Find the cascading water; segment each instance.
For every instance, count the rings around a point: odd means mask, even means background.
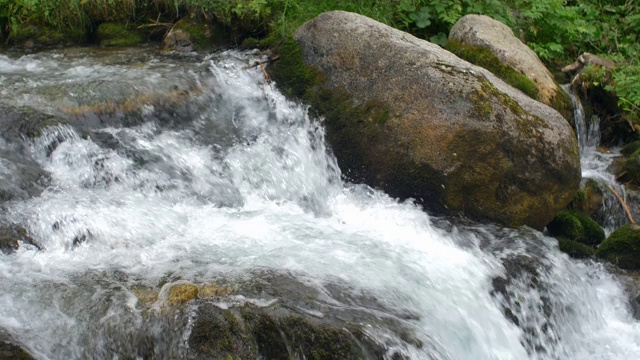
[[[611,149],[607,152],[601,151],[598,147],[600,143],[600,132],[599,117],[593,116],[591,120],[586,118],[585,112],[580,100],[572,90],[569,84],[562,87],[570,97],[574,106],[574,115],[575,129],[579,144],[581,159],[582,176],[583,180],[592,179],[598,182],[600,189],[604,195],[603,204],[600,214],[606,233],[609,233],[629,222],[622,206],[613,191],[614,191],[627,202],[627,192],[624,186],[618,183],[614,175],[608,172],[614,158],[620,156],[619,149]]]
[[[410,359],[640,359],[640,322],[632,317],[624,288],[601,264],[572,260],[558,251],[556,241],[530,229],[517,230],[429,216],[412,203],[398,201],[365,186],[343,182],[335,160],[325,145],[322,123],[309,118],[306,107],[292,102],[266,84],[259,69],[244,69],[253,59],[253,53],[228,52],[202,58],[152,55],[145,52],[114,52],[102,57],[88,51],[68,51],[13,58],[0,56],[1,101],[51,111],[74,108],[142,94],[189,89],[189,105],[168,114],[150,102],[136,110],[135,120],[115,111],[101,127],[93,115],[82,115],[75,126],[60,124],[48,127],[37,138],[0,140],[0,154],[12,152],[19,160],[3,159],[0,180],[15,179],[12,164],[37,164],[49,173],[48,188],[37,197],[5,201],[0,208],[0,225],[25,227],[42,249],[24,243],[14,254],[0,255],[0,327],[40,359],[141,358],[137,348],[150,344],[152,358],[182,358],[187,351],[192,322],[171,318],[146,319],[135,286],[157,287],[173,280],[214,283],[266,271],[285,274],[320,290],[334,309],[367,313],[376,318],[393,318],[413,334],[397,338],[380,323],[362,324],[366,335]],[[243,300],[267,307],[271,302],[258,296]],[[331,296],[333,286],[339,286],[344,296]],[[357,299],[375,299],[375,304]]]

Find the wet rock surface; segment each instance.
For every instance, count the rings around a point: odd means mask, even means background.
[[[4,226],[0,225],[0,251],[6,254],[9,254],[15,251],[20,245],[22,243],[33,246],[39,249],[42,247],[28,234],[27,230],[19,226],[13,225]]]
[[[327,116],[325,122],[329,140],[342,168],[349,177],[382,188],[394,196],[416,198],[435,210],[450,213],[461,213],[474,218],[489,219],[511,226],[528,225],[541,230],[573,197],[580,181],[579,158],[576,138],[568,123],[559,113],[507,85],[488,71],[464,61],[435,45],[356,14],[337,11],[322,14],[301,26],[294,36],[301,48],[304,62],[320,71],[327,80],[324,86],[332,91],[344,91],[347,98],[361,110],[347,115]],[[339,108],[343,114],[342,104],[323,104],[319,94],[311,104],[329,109]],[[278,66],[288,63],[284,58]]]
[[[0,360],[34,360],[34,358],[29,352],[19,345],[15,343],[11,337],[2,330],[0,328]]]
[[[243,359],[291,359],[296,358],[319,359],[407,359],[401,350],[390,350],[400,345],[400,339],[421,348],[423,343],[412,336],[410,328],[402,324],[396,314],[369,297],[343,299],[340,294],[350,292],[337,283],[324,288],[327,298],[316,288],[311,287],[288,275],[269,272],[257,272],[252,274],[250,279],[240,281],[228,288],[236,288],[231,294],[195,299],[195,314],[188,342],[190,347],[188,358],[197,359],[224,359],[228,357]],[[375,329],[391,331],[387,339],[391,342],[385,343],[373,337]],[[352,310],[348,311],[330,305],[329,298],[343,304],[346,300]],[[395,338],[396,343],[388,338]]]
[[[218,50],[229,46],[228,41],[228,35],[222,26],[189,16],[186,16],[176,22],[163,39],[162,46],[163,50],[173,50],[182,52],[201,51],[209,51]]]

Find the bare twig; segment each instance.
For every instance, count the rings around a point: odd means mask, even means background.
[[[629,207],[627,204],[618,192],[610,185],[608,185],[609,189],[611,190],[618,200],[622,206],[629,220],[632,224],[635,224],[635,221],[632,215]]]
[[[623,171],[623,172],[617,175],[616,174],[615,180],[617,181],[621,178],[627,174],[627,171]]]
[[[280,56],[279,55],[275,55],[270,57],[266,60],[262,61],[257,61],[250,65],[243,68],[245,70],[260,66],[263,67],[264,64],[267,64],[279,60]],[[263,70],[264,72],[264,67]]]
[[[271,85],[271,79],[265,68],[263,64],[259,64],[260,67],[263,73],[265,78],[265,82],[269,85],[270,88],[273,92],[273,89]],[[264,86],[263,88],[263,96],[264,94]]]

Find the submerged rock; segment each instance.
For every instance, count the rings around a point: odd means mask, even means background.
[[[205,302],[198,307],[196,319],[189,338],[189,346],[197,352],[199,359],[254,359],[258,358],[275,359],[382,359],[379,345],[364,335],[357,325],[350,325],[340,321],[325,319],[319,319],[282,307],[264,308],[248,304],[230,309],[222,309],[213,304]]]
[[[573,130],[559,113],[509,86],[489,72],[462,60],[440,47],[357,14],[335,11],[322,14],[298,28],[294,36],[299,46],[285,44],[281,60],[273,65],[273,74],[286,91],[304,97],[324,116],[329,141],[347,178],[383,188],[393,196],[417,199],[433,210],[492,220],[511,226],[527,225],[541,230],[573,198],[580,180],[578,145]]]
[[[622,227],[613,232],[598,248],[596,252],[596,256],[609,261],[614,264],[624,269],[633,270],[640,270],[640,226],[635,224],[630,224]]]
[[[33,161],[26,158],[15,152],[11,152],[0,149],[0,204],[13,200],[24,200],[35,196],[39,196],[49,183],[50,179],[49,174]]]
[[[67,124],[69,121],[64,117],[47,113],[36,109],[25,106],[16,106],[7,104],[0,102],[0,136],[7,140],[9,143],[20,139],[32,139],[42,135],[42,130],[47,127],[56,125]]]
[[[257,277],[245,283],[236,284],[236,293],[246,294],[242,296],[217,295],[213,298],[202,298],[197,301],[195,318],[188,342],[191,350],[189,358],[202,359],[299,359],[406,359],[398,347],[395,351],[374,339],[365,331],[375,329],[384,322],[390,331],[398,331],[403,340],[418,346],[423,345],[403,331],[401,326],[389,318],[385,320],[381,313],[376,317],[366,312],[357,310],[356,299],[351,299],[353,307],[351,312],[338,306],[328,306],[320,298],[320,292],[288,276],[265,272],[255,274]],[[345,288],[337,287],[327,289],[327,294],[336,295]],[[264,300],[253,300],[259,295]]]
[[[515,36],[510,28],[504,24],[485,15],[468,14],[462,17],[452,28],[449,35],[449,41],[459,45],[452,47],[457,55],[470,55],[468,56],[460,56],[477,65],[485,67],[482,62],[488,56],[474,56],[472,52],[466,51],[465,47],[472,49],[483,49],[488,51],[504,65],[515,70],[532,81],[535,91],[526,91],[531,90],[528,85],[521,89],[530,96],[548,105],[553,107],[567,117],[571,116],[571,101],[565,93],[554,80],[552,75],[532,50]],[[515,76],[511,75],[509,79],[503,77],[504,80],[512,85],[511,81]]]

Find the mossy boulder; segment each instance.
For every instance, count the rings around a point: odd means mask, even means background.
[[[26,23],[12,29],[7,38],[7,43],[24,48],[36,48],[59,46],[79,45],[87,42],[87,33],[85,29],[77,28],[56,28],[35,23]]]
[[[100,46],[109,47],[129,47],[139,45],[144,40],[141,32],[133,26],[129,26],[125,24],[108,22],[102,23],[98,26],[96,33],[97,40]]]
[[[222,48],[228,46],[228,35],[222,26],[214,23],[210,23],[191,16],[187,16],[177,21],[163,39],[163,50],[191,51],[210,51]]]
[[[547,226],[549,233],[553,236],[560,237],[579,242],[586,245],[595,246],[601,243],[605,237],[604,230],[594,221],[586,215],[578,211],[572,210],[564,210],[559,212]]]
[[[580,242],[560,237],[559,236],[558,241],[559,245],[559,249],[563,252],[574,258],[588,258],[594,256],[595,252],[595,248]]]
[[[510,84],[520,89],[533,98],[553,107],[568,119],[572,118],[572,107],[571,100],[555,81],[553,76],[531,49],[517,38],[509,27],[496,20],[484,15],[469,14],[459,19],[450,31],[448,48],[458,55],[475,64],[486,68]],[[530,82],[523,81],[516,73],[528,78]],[[509,67],[512,71],[504,69]]]
[[[339,11],[322,14],[298,28],[293,36],[297,43],[284,43],[279,61],[274,64],[271,74],[285,91],[301,96],[325,117],[328,140],[347,179],[382,188],[394,197],[415,198],[431,210],[496,221],[509,226],[529,225],[540,230],[573,199],[580,180],[579,154],[575,135],[569,125],[559,113],[506,84],[488,71],[464,61],[438,46],[360,15]]]
[[[273,359],[311,359],[315,360],[372,359],[382,358],[379,353],[379,348],[371,338],[366,337],[357,326],[334,320],[323,320],[303,315],[279,306],[263,308],[248,304],[228,309],[222,309],[210,303],[203,303],[198,306],[193,327],[189,339],[189,345],[196,353],[209,359],[254,359],[258,358]]]
[[[636,187],[640,187],[640,141],[636,141],[626,145],[621,151],[623,156],[615,160],[612,165],[612,170],[617,176],[617,178],[620,182],[632,185]]]
[[[635,224],[630,224],[622,227],[613,232],[598,248],[596,252],[596,256],[606,260],[624,269],[633,270],[640,270],[640,226]]]
[[[399,347],[420,349],[424,344],[410,326],[403,325],[402,316],[408,316],[401,310],[396,314],[396,308],[388,308],[381,302],[362,293],[354,294],[340,283],[327,284],[321,289],[304,283],[289,274],[261,270],[251,272],[251,276],[244,276],[238,281],[230,279],[220,279],[221,289],[234,287],[234,295],[230,297],[217,291],[215,297],[201,297],[190,303],[192,326],[188,341],[190,350],[186,358],[201,359],[387,359],[401,360],[405,359]],[[385,335],[388,340],[378,343],[368,332]],[[353,307],[334,307],[335,301],[348,301]]]
[[[604,197],[603,192],[596,180],[588,178],[582,183],[580,188],[570,205],[571,208],[592,217],[596,215],[599,212],[603,205],[603,201]]]

